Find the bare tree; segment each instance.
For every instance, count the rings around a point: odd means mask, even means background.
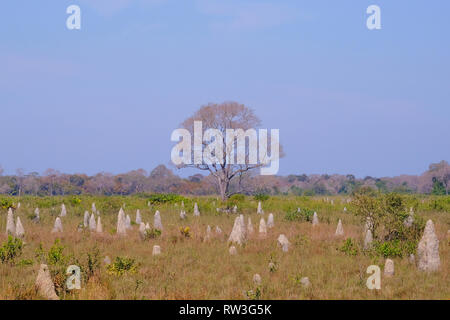
[[[195,121],[202,121],[201,133],[204,139],[201,139],[202,150],[200,150],[203,157],[203,161],[196,161],[194,142],[194,155],[190,164],[183,163],[177,167],[190,167],[208,171],[215,179],[217,188],[222,200],[226,200],[231,194],[240,192],[242,188],[236,187],[232,192],[230,189],[231,182],[235,179],[241,182],[248,171],[261,167],[267,164],[266,160],[260,158],[259,161],[255,161],[255,146],[251,146],[252,140],[255,141],[256,133],[255,129],[259,127],[261,122],[252,109],[235,102],[227,102],[220,104],[210,104],[203,106],[190,117],[181,124],[195,139]],[[214,129],[221,134],[217,137],[222,140],[220,144],[220,150],[214,149],[214,155],[208,154],[212,157],[205,161],[205,150],[208,146],[210,142],[213,143],[212,137],[204,136],[208,129]],[[244,155],[245,161],[239,161],[239,152]],[[230,130],[237,136],[231,136],[231,144],[229,138]],[[237,145],[234,142],[234,137],[238,139]],[[233,160],[237,154],[238,161]],[[238,187],[242,184],[238,182]]]

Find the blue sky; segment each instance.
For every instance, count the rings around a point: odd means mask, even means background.
[[[169,164],[172,145],[170,134],[186,118],[201,106],[210,102],[237,101],[254,108],[266,128],[279,128],[286,155],[281,161],[279,174],[332,173],[380,176],[422,173],[432,161],[450,160],[450,61],[449,20],[450,1],[387,1],[214,0],[43,0],[37,1],[7,0],[0,3],[0,89],[1,133],[0,163],[8,174],[21,167],[28,172],[53,168],[67,173],[84,172],[90,174],[102,171],[118,173],[140,168],[150,170],[160,163]],[[72,4],[80,5],[82,12],[81,31],[69,31],[66,27],[66,8]],[[369,31],[366,27],[366,9],[371,3],[381,6],[382,30]]]

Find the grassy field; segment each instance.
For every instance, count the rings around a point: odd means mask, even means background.
[[[237,246],[237,255],[229,255],[227,240],[232,228],[236,214],[217,213],[216,208],[224,206],[215,198],[185,198],[186,220],[180,220],[180,202],[148,206],[148,197],[69,197],[35,198],[31,197],[11,198],[15,203],[22,203],[14,215],[20,217],[25,229],[23,253],[11,262],[0,263],[0,299],[39,299],[34,284],[40,263],[45,261],[53,272],[55,284],[63,285],[65,281],[64,270],[71,264],[79,265],[83,271],[82,290],[69,291],[59,287],[58,292],[61,299],[290,299],[450,299],[450,282],[448,277],[450,248],[447,230],[450,230],[449,198],[422,197],[414,200],[417,205],[416,215],[434,222],[440,245],[441,268],[439,272],[428,274],[421,272],[408,262],[408,257],[395,257],[395,274],[392,278],[382,277],[381,290],[369,290],[366,286],[366,268],[375,263],[383,270],[385,258],[379,255],[365,253],[361,250],[363,239],[363,221],[352,214],[351,205],[342,197],[294,197],[273,197],[263,202],[264,218],[273,212],[276,226],[269,230],[266,239],[260,239],[257,233],[260,217],[256,212],[258,202],[252,197],[237,201],[238,211],[251,219],[256,232],[243,247]],[[155,211],[160,210],[164,230],[159,238],[142,241],[139,237],[137,224],[123,238],[115,234],[118,211],[122,205],[133,221],[139,208],[144,222],[152,224]],[[100,212],[104,231],[101,235],[87,231],[77,232],[78,225],[83,222],[84,210],[90,210],[93,201]],[[117,257],[134,259],[135,272],[127,272],[122,275],[111,274],[103,260],[106,255],[114,262]],[[298,207],[317,211],[321,223],[316,228],[306,221],[288,221],[285,217],[287,212],[295,212]],[[51,229],[64,201],[68,215],[62,218],[64,233],[52,234]],[[0,208],[0,243],[6,243],[6,208]],[[358,252],[349,256],[340,250],[346,238],[352,238]],[[290,251],[285,253],[276,245],[279,234],[285,234],[291,243]],[[343,223],[345,236],[337,239],[334,235],[339,218]],[[41,222],[37,225],[31,221],[35,207],[40,207]],[[201,217],[193,217],[193,202],[198,202]],[[256,272],[262,276],[262,285],[256,286],[252,279]],[[309,277],[311,287],[304,288],[299,281],[302,277]],[[209,224],[214,236],[208,241],[203,241]],[[153,245],[160,245],[162,253],[158,256],[152,256]],[[191,236],[186,237],[180,233],[180,227],[189,227]],[[217,225],[223,230],[222,236],[216,236],[214,230]],[[275,263],[276,269],[269,270],[269,262]],[[59,238],[61,244],[53,246]]]

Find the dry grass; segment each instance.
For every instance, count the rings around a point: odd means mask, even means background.
[[[441,268],[439,272],[428,274],[420,272],[404,258],[395,258],[395,277],[382,279],[382,290],[368,290],[365,284],[367,278],[366,269],[370,264],[377,264],[383,269],[384,259],[364,255],[348,256],[337,250],[342,244],[344,238],[335,238],[334,233],[338,219],[342,219],[345,235],[362,243],[362,225],[352,214],[343,212],[341,204],[318,212],[321,224],[314,228],[309,222],[289,222],[284,219],[284,210],[277,211],[275,201],[270,204],[275,217],[275,227],[270,229],[266,239],[259,239],[256,234],[244,247],[237,247],[238,255],[229,256],[227,239],[233,225],[234,215],[216,214],[215,210],[201,210],[201,217],[194,218],[191,210],[187,210],[188,220],[182,221],[179,217],[179,207],[167,205],[160,208],[164,231],[160,238],[142,242],[139,238],[136,224],[126,238],[119,238],[114,234],[117,212],[101,212],[104,234],[100,236],[86,231],[79,233],[76,228],[82,220],[82,212],[91,206],[75,209],[68,207],[68,215],[62,219],[65,232],[60,235],[50,234],[58,209],[41,209],[41,224],[33,224],[28,216],[34,211],[32,200],[24,201],[16,214],[20,216],[26,232],[24,253],[16,260],[16,265],[0,264],[0,299],[39,299],[34,289],[34,282],[40,264],[34,256],[40,242],[48,250],[58,237],[65,247],[64,254],[81,259],[96,245],[101,253],[101,261],[107,254],[113,261],[116,256],[134,258],[139,264],[138,273],[119,276],[109,275],[104,264],[87,283],[83,282],[81,291],[63,293],[60,298],[71,299],[245,299],[245,291],[257,289],[252,280],[253,274],[258,273],[262,276],[261,299],[450,299],[448,272],[449,242],[447,237],[450,221],[449,212],[418,212],[417,215],[433,219],[440,243]],[[257,233],[260,217],[256,213],[256,203],[252,202],[246,209],[246,216],[250,216]],[[207,242],[203,240],[207,225],[211,225],[213,232],[217,224],[225,232]],[[288,253],[283,253],[276,243],[277,236],[284,233],[292,244]],[[143,201],[139,204],[144,221],[153,222],[154,209],[150,210]],[[6,211],[2,209],[0,225],[2,231],[0,241],[5,242]],[[192,238],[183,238],[178,230],[182,226],[190,226]],[[305,289],[295,280],[307,276],[313,285]],[[152,249],[155,244],[160,245],[163,253],[159,256],[152,256]],[[23,259],[33,260],[33,265],[24,266],[17,263]],[[277,270],[272,273],[268,267],[270,260],[276,264]],[[124,210],[134,220],[135,208]],[[266,210],[265,219],[270,211]]]

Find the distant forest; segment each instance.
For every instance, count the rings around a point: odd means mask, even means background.
[[[25,174],[22,170],[17,170],[16,175],[4,175],[0,165],[0,193],[14,196],[33,195],[41,196],[90,194],[97,195],[126,195],[148,193],[172,193],[190,195],[210,195],[217,194],[216,186],[211,175],[196,174],[183,179],[163,165],[159,165],[149,173],[142,169],[115,175],[108,173],[101,173],[91,176],[84,174],[65,174],[49,168],[41,175],[34,172]],[[427,171],[420,175],[404,175],[393,177],[367,177],[360,179],[351,174],[346,175],[332,174],[303,174],[283,176],[261,176],[254,173],[247,173],[233,182],[230,188],[235,193],[251,194],[290,195],[303,195],[307,196],[349,194],[361,187],[367,187],[384,192],[415,193],[441,195],[449,195],[450,167],[447,161],[441,161],[430,165]]]

